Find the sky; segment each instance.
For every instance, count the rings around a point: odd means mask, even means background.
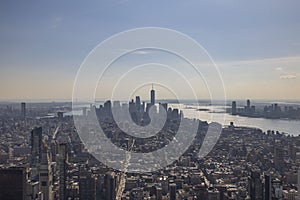
[[[232,99],[300,99],[300,1],[286,1],[274,0],[266,1],[256,0],[250,1],[218,0],[198,1],[200,0],[172,1],[110,0],[86,1],[19,1],[0,1],[0,100],[68,100],[72,98],[73,87],[77,72],[84,60],[97,45],[111,36],[130,29],[146,27],[160,27],[176,30],[189,36],[203,46],[218,67],[223,80],[227,98]],[[116,65],[112,73],[117,75],[121,65],[129,65],[136,60],[133,55],[131,61],[125,60]],[[152,57],[141,52],[135,55],[140,60],[145,62]],[[97,98],[110,98],[109,91],[99,91]],[[174,59],[172,63],[186,70],[184,64]],[[173,97],[162,90],[158,97],[163,98]],[[195,89],[202,94],[201,98],[208,98],[207,93],[196,87]],[[108,88],[114,88],[110,81],[103,83]],[[165,75],[167,80],[173,83],[172,77]],[[136,78],[143,76],[143,72],[135,75]],[[127,88],[128,94],[132,94],[131,88]],[[182,84],[180,90],[186,90]],[[211,80],[215,77],[205,77]],[[160,58],[166,56],[161,53]],[[186,94],[186,98],[193,98]],[[164,58],[172,59],[172,56]],[[123,84],[125,90],[127,84]],[[135,80],[134,76],[131,83]]]

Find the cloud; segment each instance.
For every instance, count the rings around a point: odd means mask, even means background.
[[[135,54],[137,54],[142,55],[150,53],[147,51],[138,50],[133,52]]]
[[[50,26],[48,26],[48,29],[55,29],[59,26],[60,26],[63,20],[63,18],[62,17],[54,16],[56,17],[52,17]]]
[[[280,79],[294,79],[297,77],[295,75],[289,74],[284,74],[286,75],[282,75],[281,74]]]
[[[130,53],[134,54],[141,55],[149,54],[150,52],[151,51],[141,50],[135,50]],[[126,49],[123,50],[126,52],[130,51],[132,50]]]
[[[298,77],[296,75],[287,73],[282,67],[278,67],[274,70],[282,72],[281,73],[281,74],[279,78],[283,80],[297,79],[296,78]]]

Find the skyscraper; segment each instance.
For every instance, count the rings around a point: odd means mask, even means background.
[[[250,101],[248,98],[247,103],[247,107],[250,108],[250,104],[251,106]]]
[[[115,174],[113,173],[107,173],[105,176],[105,199],[109,200],[113,200],[116,199],[116,183]]]
[[[252,171],[251,174],[249,182],[249,192],[251,200],[262,200],[263,198],[263,188],[262,183],[260,177],[260,173],[256,171]]]
[[[23,102],[21,104],[21,115],[22,119],[26,119],[26,104],[27,103]]]
[[[58,149],[59,153],[58,158],[59,178],[59,200],[66,200],[67,198],[66,193],[66,189],[67,171],[67,164],[68,160],[67,151],[67,145],[63,143],[61,144],[59,144],[59,148]]]
[[[152,89],[150,93],[151,99],[151,105],[154,105],[155,103],[155,90],[153,88],[153,83],[152,85]]]
[[[275,169],[279,171],[281,173],[282,173],[285,165],[284,157],[284,153],[285,153],[282,147],[283,146],[278,145],[274,147],[274,159]]]
[[[53,187],[52,182],[53,182],[52,178],[53,176],[50,163],[51,163],[50,155],[49,152],[48,147],[45,141],[43,141],[42,148],[42,158],[39,164],[39,181],[41,185],[41,189],[43,194],[43,199],[48,200],[52,200],[53,198]]]
[[[31,166],[37,166],[40,161],[41,161],[42,155],[42,127],[35,127],[31,132]]]
[[[265,174],[264,179],[265,179],[264,182],[264,200],[271,200],[272,185],[271,180],[271,175],[269,175]]]
[[[95,200],[96,198],[96,186],[95,179],[92,175],[91,171],[84,167],[86,166],[83,165],[79,167],[79,199],[90,200]]]
[[[7,169],[1,169],[0,172],[0,199],[3,200],[25,200],[26,198],[26,169],[24,168],[9,168]]]
[[[237,114],[236,105],[236,101],[233,101],[232,104],[232,115],[236,115]]]
[[[111,101],[109,100],[104,103],[104,108],[105,116],[107,117],[111,117],[112,115],[112,108]]]
[[[140,96],[136,96],[136,109],[138,113],[140,113],[140,109],[141,105]]]
[[[176,200],[176,185],[177,184],[173,183],[169,185],[170,189],[170,200]]]

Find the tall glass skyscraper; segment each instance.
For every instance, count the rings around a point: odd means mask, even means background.
[[[153,86],[152,84],[152,89],[150,93],[151,99],[151,105],[154,105],[155,103],[155,89],[154,91]]]

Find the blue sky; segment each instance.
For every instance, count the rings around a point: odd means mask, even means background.
[[[300,36],[300,26],[299,1],[281,1],[277,0],[267,1],[236,1],[230,0],[218,1],[214,0],[206,1],[193,0],[183,1],[170,1],[107,0],[103,1],[51,1],[47,2],[35,1],[0,1],[0,99],[70,99],[72,95],[72,89],[75,76],[80,65],[89,52],[98,44],[105,39],[119,32],[133,28],[153,26],[173,29],[186,34],[193,38],[203,46],[218,65],[223,76],[228,98],[289,99],[300,99]]]

